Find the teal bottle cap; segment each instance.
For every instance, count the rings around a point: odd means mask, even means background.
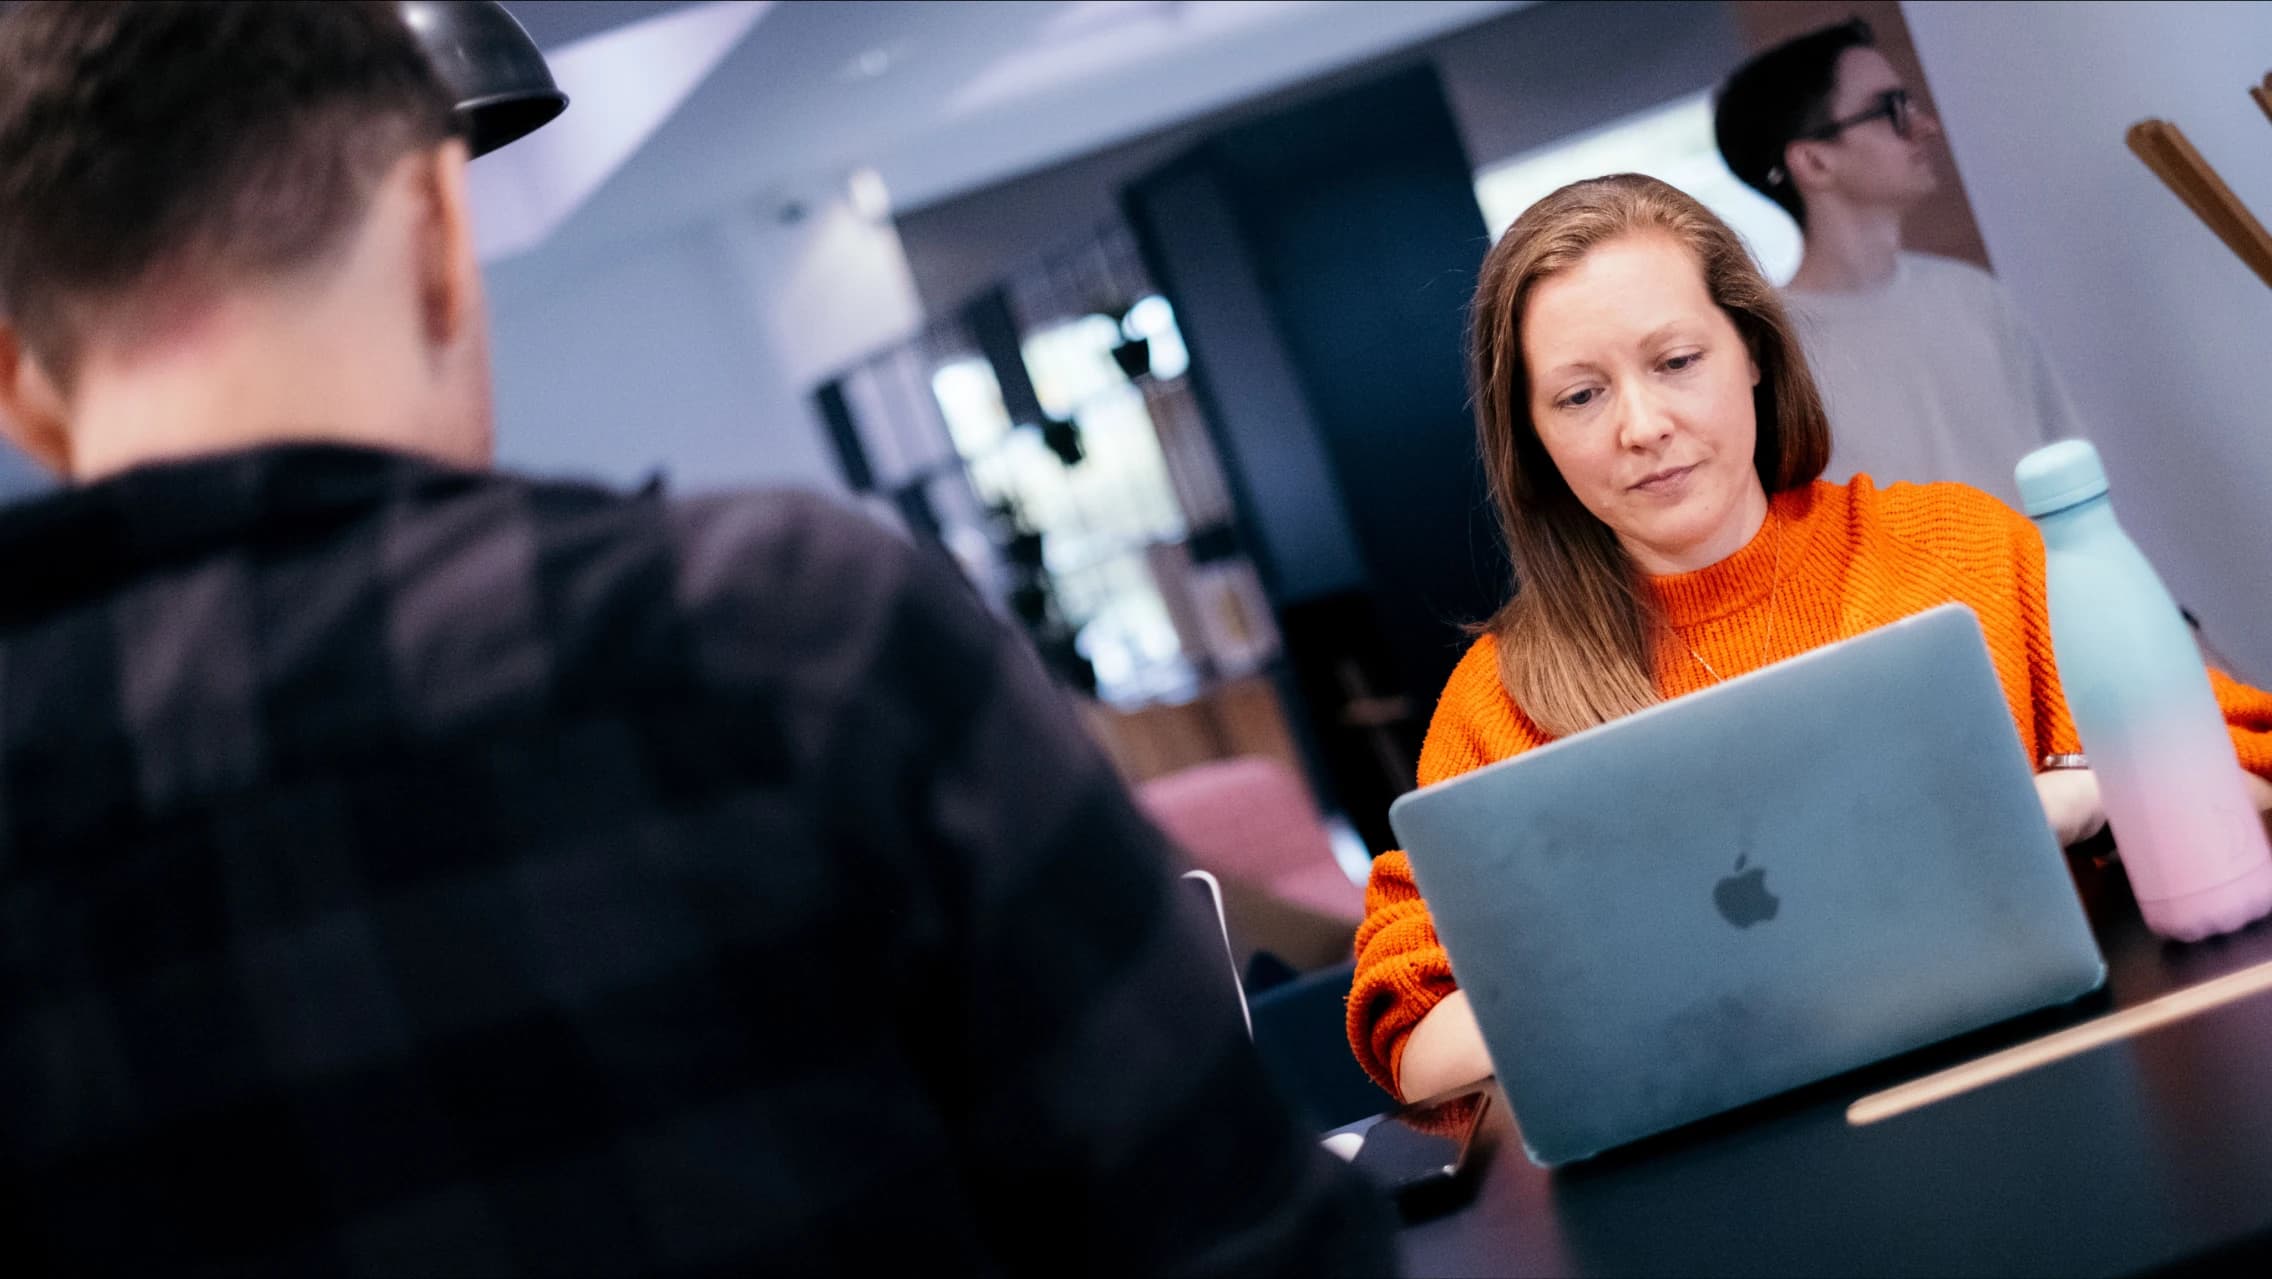
[[[2068,439],[2046,446],[2024,456],[2015,467],[2015,477],[2025,513],[2031,517],[2053,513],[2106,493],[2109,487],[2101,459],[2094,446],[2086,440]]]

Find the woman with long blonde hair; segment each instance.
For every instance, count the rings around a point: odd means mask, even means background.
[[[2072,764],[2080,750],[2056,676],[2045,609],[2043,547],[2032,524],[1988,494],[1957,484],[1875,486],[1866,474],[1840,486],[1819,480],[1830,453],[1830,424],[1781,304],[1732,231],[1690,197],[1652,178],[1625,174],[1570,184],[1528,209],[1486,256],[1471,314],[1470,367],[1479,443],[1519,585],[1458,665],[1437,706],[1420,760],[1418,782],[1429,785],[1739,674],[1954,600],[1977,612],[2016,726],[2033,759],[2048,821],[2065,844],[2104,826],[2095,780]],[[1490,1073],[1490,1063],[1402,852],[1388,852],[1373,866],[1348,1017],[1353,1050],[1378,1081],[1403,1097],[1422,1097]],[[2272,696],[2211,673],[2260,807],[2272,804]]]

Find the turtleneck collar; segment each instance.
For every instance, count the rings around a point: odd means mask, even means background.
[[[1699,625],[1745,609],[1767,598],[1778,578],[1788,576],[1806,547],[1807,519],[1814,505],[1812,484],[1771,496],[1767,516],[1752,539],[1730,556],[1704,568],[1685,573],[1644,577],[1667,623],[1678,629]]]

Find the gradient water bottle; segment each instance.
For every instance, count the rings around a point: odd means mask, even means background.
[[[2040,527],[2046,548],[2050,622],[2059,677],[2090,764],[2098,779],[2108,819],[2145,921],[2157,934],[2188,941],[2232,931],[2272,911],[2272,850],[2244,783],[2234,748],[2190,630],[2157,574],[2115,520],[2102,463],[2092,444],[2069,439],[2035,451],[2017,463],[2016,478],[2026,511]]]

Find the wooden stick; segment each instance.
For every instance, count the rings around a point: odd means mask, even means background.
[[[2268,284],[2272,286],[2272,233],[2267,231],[2175,124],[2165,124],[2167,139],[2182,163],[2207,189],[2208,197],[2221,212],[2227,226],[2253,248],[2253,257],[2234,245],[2233,237],[2220,235]]]
[[[2235,247],[2226,229],[2220,226],[2218,213],[2206,196],[2205,189],[2187,172],[2169,144],[2161,120],[2149,120],[2134,126],[2127,136],[2129,146],[2164,184],[2207,227],[2246,261],[2244,249]]]
[[[2162,120],[2146,120],[2132,127],[2126,136],[2129,147],[2204,224],[2267,285],[2272,287],[2272,237],[2176,127]]]
[[[2159,128],[2162,122],[2158,120],[2147,120],[2133,126],[2126,136],[2128,146],[2166,186],[2205,224],[2214,228],[2215,215],[2209,206],[2202,201],[2199,189],[2179,170],[2179,165]]]
[[[2129,133],[2131,149],[2196,217],[2266,284],[2272,284],[2272,245],[2257,245],[2264,233],[2260,226],[2253,230],[2254,220],[2235,199],[2230,207],[2218,200],[2212,175],[2203,175],[2206,164],[2189,145],[2178,145],[2182,135],[2166,120],[2144,120]]]
[[[2272,118],[2272,76],[2268,76],[2266,85],[2256,86],[2251,86],[2249,90],[2250,95],[2265,113],[2268,118]]]
[[[1853,1127],[1867,1126],[2078,1054],[2272,990],[2272,963],[2261,964],[2116,1012],[1862,1098],[1848,1106],[1847,1121]]]

